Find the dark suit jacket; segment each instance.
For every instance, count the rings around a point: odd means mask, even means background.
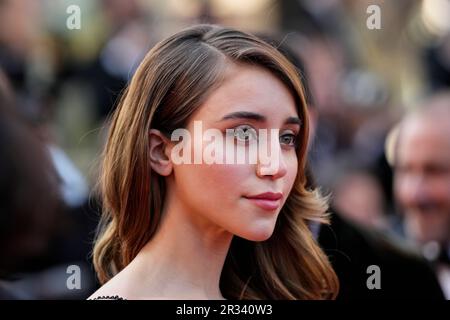
[[[319,232],[319,243],[329,257],[340,281],[340,292],[337,298],[342,300],[357,299],[445,299],[439,284],[433,271],[426,261],[417,255],[401,247],[381,232],[368,231],[345,220],[337,214],[332,214],[331,226],[322,226]],[[381,289],[368,289],[367,280],[373,273],[366,270],[371,265],[376,265],[380,267],[381,283]]]

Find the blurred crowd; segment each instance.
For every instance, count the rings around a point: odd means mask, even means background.
[[[277,41],[277,45],[288,47],[293,60],[298,60],[305,83],[313,124],[309,168],[322,192],[330,195],[331,207],[338,217],[364,234],[376,234],[419,260],[433,272],[445,298],[450,298],[450,2],[445,0],[388,1],[374,0],[250,0],[246,1],[200,0],[0,0],[0,298],[21,299],[82,299],[90,295],[98,285],[92,267],[90,253],[101,208],[95,192],[99,155],[105,139],[108,117],[142,57],[158,41],[186,26],[197,23],[214,23],[232,26]],[[366,22],[370,15],[367,11],[369,5],[379,5],[381,29],[369,29]],[[69,29],[66,22],[70,14],[66,10],[71,4],[80,7],[80,29]],[[68,289],[68,268],[72,264],[80,267],[81,283],[80,288]]]

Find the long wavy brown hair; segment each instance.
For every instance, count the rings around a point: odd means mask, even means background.
[[[256,65],[268,70],[285,84],[295,99],[297,110],[303,122],[300,134],[301,140],[298,147],[298,173],[293,187],[280,213],[272,236],[264,242],[251,242],[235,236],[232,241],[221,276],[220,289],[226,299],[328,299],[336,297],[338,289],[337,278],[326,256],[316,242],[307,226],[310,221],[327,222],[327,204],[317,191],[306,189],[305,165],[308,139],[308,119],[304,93],[299,75],[295,68],[276,48],[252,35],[229,28],[212,25],[198,25],[184,30],[159,43],[150,50],[138,68],[112,116],[107,143],[104,149],[99,187],[102,200],[103,212],[93,253],[95,269],[101,283],[106,282],[133,260],[146,243],[151,240],[160,222],[166,187],[164,178],[151,170],[148,150],[150,129],[155,128],[169,135],[174,129],[186,127],[191,116],[214,89],[220,86],[226,66],[233,62]]]

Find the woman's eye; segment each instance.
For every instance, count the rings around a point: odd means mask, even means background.
[[[237,140],[241,142],[247,142],[255,140],[257,140],[257,133],[255,129],[247,125],[243,125],[238,127],[234,130],[234,135]]]
[[[290,134],[284,134],[280,136],[280,143],[286,145],[291,146],[295,146],[297,138],[295,134],[294,134],[288,133]]]

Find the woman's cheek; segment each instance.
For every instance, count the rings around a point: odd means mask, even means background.
[[[287,163],[286,186],[288,190],[287,190],[286,194],[288,194],[292,188],[297,176],[298,172],[298,159],[296,155],[291,155],[286,159]]]
[[[238,165],[216,164],[205,167],[205,179],[207,179],[207,183],[216,190],[219,190],[225,194],[235,193],[241,184],[247,179],[250,172],[250,168],[245,165]]]

